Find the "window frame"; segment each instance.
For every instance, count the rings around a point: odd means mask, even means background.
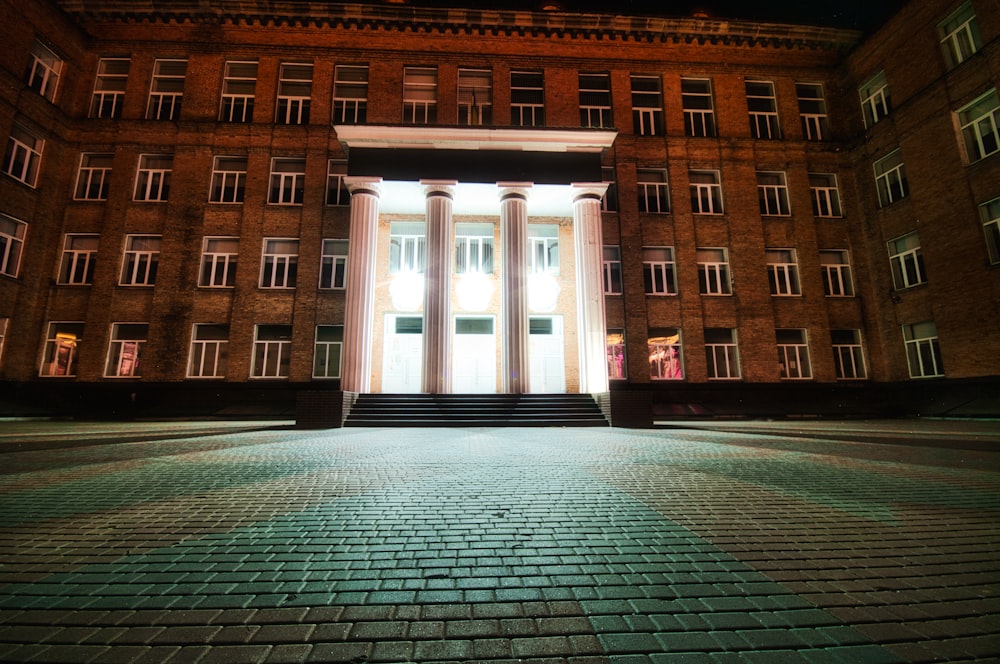
[[[854,297],[855,293],[849,251],[845,249],[825,249],[818,252],[824,287],[825,297]],[[837,262],[826,260],[837,258]]]
[[[323,290],[346,290],[349,239],[323,238],[321,242],[321,260],[318,289]],[[335,251],[335,249],[342,249],[342,251]]]
[[[407,274],[422,275],[426,268],[426,224],[422,222],[391,222],[390,227],[388,274],[392,275]],[[416,232],[419,225],[420,231]]]
[[[5,174],[31,188],[36,188],[40,171],[45,139],[39,138],[36,134],[20,124],[14,124],[11,128],[2,166],[2,170]]]
[[[275,102],[275,125],[308,125],[310,121],[311,99],[314,77],[314,63],[289,61],[279,63]],[[297,78],[289,75],[299,69],[303,73],[308,72],[308,78]],[[306,91],[308,94],[291,94],[297,91]],[[295,90],[300,87],[304,90]]]
[[[198,287],[203,288],[234,288],[239,251],[239,237],[233,236],[207,236],[203,238]],[[224,246],[214,247],[213,244],[221,244],[225,242],[227,246],[236,245],[233,251],[219,251],[213,250]]]
[[[938,33],[943,55],[948,69],[953,69],[969,59],[981,50],[983,46],[977,20],[971,1],[966,1],[944,19],[938,23]]]
[[[108,378],[135,379],[142,378],[143,355],[149,336],[149,324],[144,322],[117,322],[111,324],[111,330],[109,335],[108,350],[103,377]],[[146,333],[141,336],[132,336],[140,333],[140,328]]]
[[[95,118],[117,119],[121,117],[123,102],[131,66],[131,58],[124,58],[109,57],[99,59],[88,117]],[[108,73],[109,65],[125,63],[124,73],[116,72]]]
[[[980,216],[983,226],[988,255],[991,265],[1000,265],[1000,196],[979,205]]]
[[[328,159],[326,194],[325,206],[334,207],[346,207],[350,205],[351,197],[351,193],[345,182],[347,176],[347,161],[342,159]]]
[[[793,297],[802,295],[801,284],[797,259],[797,251],[793,248],[767,248],[765,252],[766,256],[766,267],[768,274],[769,290],[771,295],[777,297]]]
[[[917,323],[901,325],[909,376],[912,379],[945,377],[940,346],[940,341],[934,321],[922,321]],[[919,327],[933,326],[933,334],[927,335],[927,331],[918,331]],[[929,363],[931,372],[926,371]],[[921,333],[925,336],[915,336]]]
[[[155,285],[162,246],[162,236],[158,234],[128,234],[125,238],[122,263],[118,282],[118,286],[139,287],[151,287]],[[146,248],[138,249],[134,245],[140,241],[149,241],[154,248]]]
[[[103,201],[107,200],[114,156],[112,153],[95,153],[85,152],[81,154],[77,175],[76,185],[74,189],[74,200]],[[91,160],[107,160],[108,166],[91,166]],[[90,195],[96,186],[96,195]]]
[[[227,60],[225,64],[220,101],[219,122],[242,124],[252,123],[255,104],[256,86],[259,69],[259,62],[255,60]],[[253,66],[253,76],[234,73],[233,69],[237,67],[249,67]],[[250,94],[234,92],[236,87],[252,89]]]
[[[186,58],[159,58],[154,61],[153,70],[151,77],[145,116],[146,120],[174,121],[178,120],[182,110],[185,80],[188,61]],[[163,68],[182,63],[184,72],[180,74],[174,73],[164,73]],[[171,89],[179,86],[180,90]]]
[[[216,155],[213,159],[213,166],[209,202],[216,204],[242,204],[245,200],[248,158],[240,155]],[[234,165],[241,161],[242,170],[236,170],[220,168],[224,161],[230,162]]]
[[[404,66],[403,79],[403,124],[416,125],[425,125],[437,123],[437,117],[439,75],[438,66],[417,66]]]
[[[970,164],[978,162],[1000,152],[1000,95],[995,87],[956,111],[957,119],[967,158]],[[991,100],[993,102],[989,109],[972,118],[969,114],[980,105],[984,105]]]
[[[282,237],[265,237],[262,241],[261,266],[258,284],[259,289],[276,290],[294,290],[297,285],[297,268],[300,251],[300,238]],[[295,253],[280,252],[275,249],[292,247],[279,247],[277,243],[294,243]]]
[[[689,169],[688,173],[692,210],[692,214],[715,215],[725,215],[725,209],[721,177],[721,172],[716,169]],[[696,182],[695,178],[701,176],[708,177],[714,180],[710,183],[702,182]]]
[[[781,140],[782,134],[775,85],[773,81],[754,79],[746,79],[744,85],[747,103],[751,137],[760,140]],[[764,91],[752,93],[751,86],[767,86],[770,94],[760,94]],[[760,109],[754,109],[756,105]]]
[[[314,336],[314,348],[312,374],[312,379],[341,379],[343,355],[343,325],[316,325]],[[324,328],[329,330],[336,337],[339,330],[340,339],[320,339],[321,332]],[[333,349],[335,349],[336,361],[335,371],[331,374],[331,357]],[[317,371],[321,366],[325,369],[323,373]]]
[[[739,380],[743,377],[739,351],[738,331],[733,328],[705,328],[704,332],[706,360],[706,372],[707,380],[712,381]],[[723,331],[727,332],[728,340],[721,340],[722,334],[717,334]],[[718,336],[720,340],[711,340],[709,336]],[[725,370],[720,373],[719,368],[724,365]],[[724,359],[725,363],[719,362]]]
[[[780,328],[775,330],[778,359],[780,370],[780,379],[792,381],[799,380],[809,380],[813,378],[807,330],[798,328]],[[792,335],[798,338],[793,340]]]
[[[647,336],[647,348],[650,370],[650,381],[679,381],[685,378],[682,332],[679,328],[665,328],[660,330],[650,330]]]
[[[919,236],[918,232],[914,231],[892,239],[886,243],[889,254],[889,258],[894,290],[899,291],[910,289],[927,283],[927,278]],[[915,239],[915,245],[900,249],[900,243],[911,238]]]
[[[623,280],[621,258],[621,250],[619,245],[603,245],[602,250],[602,272],[603,294],[614,296],[623,294]]]
[[[825,91],[823,83],[807,82],[796,82],[796,92],[803,136],[806,141],[824,141],[831,137]],[[817,94],[810,96],[806,92],[812,92]]]
[[[650,214],[670,214],[671,210],[668,174],[666,169],[654,168],[638,168],[636,172],[639,209],[639,213]]]
[[[367,112],[370,70],[368,64],[337,64],[334,69],[333,100],[333,124],[364,124],[367,120]],[[345,90],[364,90],[361,96],[349,94],[343,94]],[[363,69],[363,77],[353,78],[346,76],[351,72],[361,72]]]
[[[718,136],[714,113],[714,100],[711,78],[687,77],[681,76],[681,95],[685,129],[685,135],[689,137],[714,137]],[[692,89],[692,84],[699,84],[704,83],[706,89],[700,90]],[[688,89],[684,90],[687,84]]]
[[[228,324],[196,323],[191,326],[191,334],[189,348],[189,353],[185,377],[189,379],[210,380],[225,379],[228,366],[228,357],[230,328]],[[201,330],[207,330],[211,328],[215,328],[224,332],[224,336],[219,335],[203,338],[199,336]],[[205,371],[206,364],[211,364],[211,372]],[[199,370],[194,372],[197,363]]]
[[[272,157],[269,180],[268,205],[283,206],[303,206],[306,168],[306,157]],[[298,166],[300,170],[279,170],[279,165]]]
[[[493,124],[493,73],[491,69],[473,68],[459,68],[457,74],[457,100],[458,124],[462,126],[487,126]],[[477,91],[485,96],[485,101],[478,99]]]
[[[678,295],[677,280],[677,268],[675,251],[673,246],[649,246],[642,248],[644,293],[648,296],[674,296]]]
[[[73,378],[77,376],[79,346],[83,341],[84,321],[49,321],[46,327],[46,333],[38,373],[38,377],[55,378]]]
[[[808,173],[813,215],[818,218],[843,218],[843,211],[839,191],[839,181],[836,173],[817,173]],[[824,180],[825,184],[818,184],[820,179]]]
[[[6,214],[0,213],[0,275],[11,278],[18,278],[23,256],[24,247],[28,231],[28,223]],[[5,224],[14,230],[4,229]]]
[[[608,378],[612,381],[618,381],[627,380],[628,376],[627,348],[625,342],[625,329],[608,329],[606,333],[606,351],[608,366]]]
[[[602,129],[613,127],[613,111],[610,72],[586,72],[580,71],[578,75],[578,88],[581,128]],[[599,80],[606,83],[606,87],[584,87],[585,79],[594,83]]]
[[[57,93],[63,67],[65,61],[55,51],[36,38],[31,52],[28,66],[25,76],[25,81],[28,86],[50,102],[54,102]]]
[[[633,122],[633,134],[640,136],[652,137],[664,135],[663,82],[662,77],[657,74],[630,73],[631,106]],[[655,91],[651,86],[648,90],[636,85],[643,81],[655,82]]]
[[[544,70],[512,69],[510,73],[510,90],[511,122],[512,126],[529,127],[545,127],[545,107]]]
[[[724,247],[697,247],[696,252],[696,264],[699,275],[699,294],[703,296],[731,296],[733,291],[731,271],[728,259],[728,249]],[[708,261],[704,259],[709,257],[708,252],[713,252],[713,257],[717,258],[721,255],[721,260]]]
[[[879,207],[884,208],[908,196],[909,192],[908,180],[906,175],[905,166],[901,156],[901,149],[897,148],[873,162],[873,169],[875,177]]]
[[[56,281],[57,285],[68,286],[88,286],[93,284],[93,277],[100,240],[100,235],[95,233],[65,233],[59,269]],[[93,246],[80,249],[76,249],[72,246],[75,240],[88,240],[93,241]]]
[[[543,274],[558,276],[560,272],[560,244],[558,234],[558,226],[551,224],[530,224],[528,230],[528,258],[527,273],[532,275]]]
[[[162,203],[168,201],[172,177],[173,161],[173,155],[165,154],[140,154],[137,166],[135,185],[133,196],[133,201],[151,203]],[[150,167],[154,160],[165,162],[169,161],[169,168],[156,168]]]
[[[888,116],[892,110],[891,99],[886,76],[884,70],[878,72],[864,82],[858,89],[864,127],[869,129]]]
[[[756,171],[757,186],[759,209],[762,216],[791,216],[790,200],[786,173],[782,171]],[[765,182],[769,179],[775,180],[777,182]]]
[[[832,348],[834,357],[835,376],[837,380],[866,380],[868,376],[861,333],[859,329],[841,330],[831,329]],[[852,337],[851,341],[847,343],[837,338],[845,336],[844,333],[850,333]]]
[[[282,324],[255,324],[254,329],[254,339],[250,378],[254,380],[265,379],[286,379],[290,377],[292,325]],[[276,338],[262,338],[262,332],[268,332],[267,336]]]

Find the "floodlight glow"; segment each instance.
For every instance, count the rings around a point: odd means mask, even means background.
[[[399,272],[392,280],[389,287],[390,296],[394,307],[400,311],[417,311],[423,303],[424,279],[422,274],[414,272]]]
[[[456,286],[456,292],[460,306],[464,311],[477,312],[485,311],[489,306],[494,287],[492,281],[480,272],[468,272],[461,276]]]
[[[552,312],[556,309],[560,288],[558,283],[552,275],[545,273],[535,273],[528,276],[528,306],[531,311],[538,312]]]

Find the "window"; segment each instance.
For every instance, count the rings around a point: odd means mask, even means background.
[[[8,331],[10,324],[10,319],[6,317],[2,317],[0,320],[0,366],[2,366],[4,355],[3,350],[4,352],[5,341],[8,335]]]
[[[81,200],[106,200],[108,195],[113,154],[105,154],[83,153],[81,158],[74,198]]]
[[[224,324],[193,324],[187,372],[187,378],[223,378],[226,374],[229,340],[229,326]]]
[[[726,248],[699,248],[696,252],[696,257],[699,275],[699,286],[701,295],[731,295],[731,283]]]
[[[99,236],[88,234],[67,234],[64,239],[63,249],[57,283],[64,285],[87,285],[92,284],[97,252],[99,243]]]
[[[437,116],[437,83],[438,73],[435,67],[404,67],[403,96],[404,123],[413,124],[430,124],[436,122]]]
[[[89,114],[91,118],[120,118],[126,85],[130,67],[130,60],[118,58],[102,58],[99,63]]]
[[[493,274],[494,240],[494,225],[489,223],[455,223],[455,270],[457,274],[475,273],[486,274]]]
[[[263,245],[263,252],[260,283],[260,288],[295,288],[296,282],[299,241],[295,239],[265,239]]]
[[[706,328],[704,332],[707,367],[707,377],[711,380],[740,379],[741,374],[735,330],[726,328]]]
[[[603,248],[603,291],[605,295],[620,295],[623,291],[622,272],[620,250],[620,246],[611,246],[605,245]]]
[[[14,125],[11,130],[2,167],[4,172],[19,181],[33,188],[36,184],[44,141],[38,138],[22,127]]]
[[[980,214],[983,224],[989,256],[991,264],[1000,264],[1000,197],[979,206]]]
[[[275,122],[279,124],[294,125],[308,124],[310,108],[312,83],[313,65],[301,63],[284,63],[280,65],[278,85]]]
[[[713,137],[717,135],[714,119],[714,114],[711,83],[710,79],[681,78],[681,91],[686,135],[693,137]]]
[[[773,83],[768,81],[745,81],[745,88],[749,112],[751,137],[762,139],[779,139],[781,136],[777,106]]]
[[[545,224],[531,224],[528,232],[529,250],[529,259],[528,274],[544,274],[559,275],[559,255],[558,226]]]
[[[841,330],[831,330],[836,378],[840,380],[848,380],[865,379],[867,376],[860,331],[855,329]]]
[[[366,121],[369,69],[367,65],[337,65],[335,69],[334,84],[334,123],[347,124],[360,124]]]
[[[900,151],[897,149],[885,157],[878,160],[873,164],[878,194],[879,207],[885,207],[898,200],[908,196],[908,183]]]
[[[809,350],[806,338],[806,331],[801,329],[777,329],[776,334],[778,359],[781,379],[808,379],[812,378]]]
[[[345,178],[347,175],[347,161],[330,159],[328,162],[328,170],[326,200],[326,204],[330,206],[350,206],[350,192],[345,182]]]
[[[817,217],[842,217],[842,211],[836,174],[822,173],[809,173],[809,184],[812,197],[812,204],[813,214]]]
[[[511,118],[511,124],[515,126],[532,127],[544,126],[545,122],[544,95],[544,75],[542,71],[515,71],[510,72]]]
[[[952,68],[965,61],[982,48],[982,42],[976,19],[971,3],[967,1],[937,26],[947,66]]]
[[[134,197],[135,201],[164,202],[168,199],[172,172],[173,157],[169,155],[140,155]]]
[[[658,76],[635,74],[631,74],[631,81],[633,124],[633,131],[638,135],[653,136],[664,134],[663,119],[663,109],[661,87],[661,80]]]
[[[995,88],[963,108],[958,113],[962,133],[969,161],[974,162],[1000,151],[1000,133],[998,133],[998,124],[1000,124],[1000,99]]]
[[[819,254],[825,293],[826,297],[846,297],[854,295],[849,256],[847,250],[821,250]]]
[[[467,69],[458,69],[458,120],[460,125],[487,125],[492,123],[492,74],[489,70]]]
[[[891,109],[891,102],[884,72],[879,72],[859,88],[859,93],[865,127],[869,128],[887,116]]]
[[[606,337],[606,343],[608,367],[608,376],[610,380],[625,380],[627,377],[627,365],[624,340],[624,330],[620,329],[608,329]]]
[[[648,247],[643,249],[643,275],[646,295],[677,295],[676,274],[676,266],[674,258],[674,251],[672,247]]]
[[[424,222],[392,222],[390,228],[389,274],[406,273],[423,273],[425,264],[426,242]]]
[[[683,379],[682,346],[680,340],[680,332],[677,328],[650,329],[648,340],[648,349],[650,372],[650,379],[655,380],[676,380]]]
[[[291,342],[291,325],[262,324],[255,326],[254,354],[253,358],[251,376],[257,378],[287,378],[289,374]]]
[[[318,325],[316,329],[313,368],[312,378],[340,378],[343,335],[343,325]]]
[[[610,75],[606,73],[579,73],[578,80],[581,126],[585,128],[609,128],[613,126],[612,117]]]
[[[785,216],[790,214],[789,198],[785,172],[763,172],[759,171],[756,173],[759,208],[762,215],[775,216]]]
[[[254,105],[258,63],[254,62],[226,61],[219,118],[221,122],[242,123],[252,123]]]
[[[902,326],[909,373],[910,378],[944,376],[940,347],[935,323],[931,321],[927,321]]]
[[[723,207],[722,189],[719,171],[711,170],[691,170],[689,174],[690,189],[692,210],[694,214],[723,214]]]
[[[75,377],[77,370],[77,355],[79,346],[82,342],[84,322],[50,322],[47,327],[45,344],[42,361],[39,372],[39,376],[60,377]]]
[[[136,378],[141,376],[141,363],[142,355],[148,336],[148,324],[142,323],[114,323],[112,329],[104,376],[109,377],[127,377]]]
[[[888,249],[894,286],[896,290],[903,290],[926,282],[924,263],[918,233],[911,233],[888,242]]]
[[[304,193],[305,158],[273,158],[271,165],[269,204],[280,205],[302,205]]]
[[[213,288],[230,288],[235,286],[235,277],[238,260],[239,239],[234,237],[205,237],[203,246],[201,270],[199,281],[199,286]]]
[[[53,102],[63,65],[63,60],[50,49],[37,40],[36,40],[32,49],[31,56],[25,79],[29,87],[48,100]]]
[[[618,197],[617,186],[615,180],[615,171],[614,167],[602,167],[602,180],[609,184],[602,199],[602,212],[617,212],[618,208]]]
[[[120,285],[150,286],[155,284],[161,245],[161,237],[157,235],[130,235],[126,237],[124,257],[120,281]]]
[[[210,201],[214,203],[242,203],[244,200],[246,180],[247,162],[247,157],[217,156],[214,159]]]
[[[806,140],[819,141],[829,138],[830,133],[827,115],[827,110],[823,86],[817,83],[796,83],[799,110],[803,136]]]
[[[146,115],[146,119],[157,120],[175,120],[179,118],[182,104],[184,83],[186,74],[187,60],[155,60]]]
[[[24,240],[28,224],[0,213],[0,274],[16,278],[18,275]]]
[[[767,249],[766,256],[770,294],[780,296],[801,295],[795,249]]]
[[[332,239],[323,239],[322,250],[319,289],[344,289],[346,285],[346,268],[349,244],[348,240]]]
[[[637,169],[637,183],[639,211],[645,213],[651,213],[666,214],[670,212],[669,190],[667,180],[667,172],[662,169]]]

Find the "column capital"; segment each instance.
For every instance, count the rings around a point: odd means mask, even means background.
[[[379,177],[361,176],[345,176],[344,183],[348,190],[352,195],[357,194],[368,194],[376,197],[380,197],[383,178]]]
[[[530,190],[535,184],[531,182],[497,182],[497,186],[499,191],[499,196],[501,200],[509,198],[520,198],[526,200]]]
[[[588,183],[571,183],[571,190],[574,203],[586,199],[594,199],[601,200],[604,196],[610,184],[609,182],[592,182]]]
[[[425,188],[425,197],[441,196],[454,199],[455,189],[459,182],[452,180],[420,180],[420,184]]]

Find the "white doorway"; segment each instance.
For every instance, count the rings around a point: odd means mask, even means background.
[[[529,357],[530,367],[529,392],[534,393],[564,393],[566,389],[565,378],[563,327],[562,316],[531,316],[529,320]]]
[[[386,314],[383,352],[382,383],[381,392],[386,393],[417,393],[422,391],[422,342],[423,320],[421,316]]]
[[[452,373],[452,393],[495,393],[497,389],[497,347],[495,329],[495,318],[491,316],[462,316],[454,318],[454,331]]]

